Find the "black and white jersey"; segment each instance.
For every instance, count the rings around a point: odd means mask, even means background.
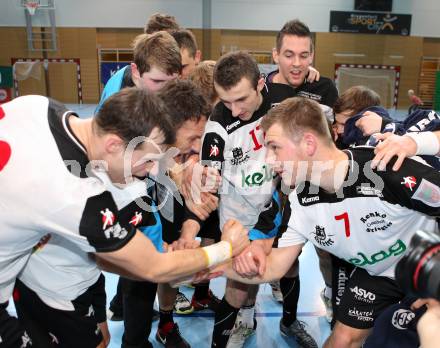
[[[334,83],[331,79],[324,77],[320,77],[320,81],[306,82],[295,88],[296,95],[302,97],[314,100],[319,103],[327,106],[332,108],[338,97],[338,92],[336,87]],[[273,82],[273,77],[280,71],[276,70],[268,74],[266,78],[267,82]]]
[[[206,125],[204,135],[202,140],[201,159],[203,163],[221,170],[222,182],[219,192],[221,197],[219,205],[220,229],[227,220],[232,218],[238,220],[247,228],[252,228],[256,223],[261,212],[268,208],[267,203],[271,201],[272,195],[276,185],[273,171],[265,162],[266,149],[264,145],[264,133],[260,125],[262,118],[271,108],[286,99],[295,95],[293,89],[287,85],[277,84],[267,84],[262,92],[263,100],[259,109],[255,111],[250,120],[242,121],[237,117],[233,117],[231,112],[222,102],[218,103]]]
[[[42,301],[51,307],[62,310],[75,310],[72,301],[85,292],[91,286],[96,283],[101,273],[94,260],[90,258],[88,254],[71,241],[57,234],[50,234],[38,244],[18,278],[28,287],[36,292]],[[123,221],[142,231],[156,245],[162,246],[162,235],[159,214],[155,212],[156,208],[150,197],[147,196],[146,183],[140,180],[134,182],[121,188],[114,186],[106,173],[93,171],[105,184],[107,189],[112,195],[118,209],[119,222]]]
[[[72,132],[67,119],[75,114],[66,110],[63,105],[42,96],[24,96],[0,106],[0,185],[1,189],[0,204],[0,304],[9,299],[16,276],[24,267],[34,247],[44,235],[52,235],[61,236],[85,252],[103,252],[116,250],[124,246],[135,234],[135,229],[131,224],[119,222],[117,205],[101,180],[94,176],[88,174],[91,168],[84,148]]]
[[[406,159],[399,171],[391,171],[394,160],[387,167],[385,171],[371,170],[370,163],[374,156],[373,148],[356,148],[345,151],[349,157],[349,170],[343,187],[336,193],[329,193],[308,182],[297,187],[289,196],[292,213],[286,230],[279,240],[280,247],[302,244],[309,240],[316,246],[356,266],[364,268],[372,275],[394,277],[395,264],[404,254],[414,233],[418,230],[437,231],[436,217],[440,215],[440,174],[434,169],[413,159]]]

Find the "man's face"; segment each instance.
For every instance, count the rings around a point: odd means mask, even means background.
[[[297,178],[302,177],[305,172],[298,176],[298,163],[308,164],[304,160],[303,152],[301,148],[300,144],[295,144],[285,133],[281,125],[277,123],[275,123],[266,131],[265,142],[267,150],[266,157],[266,162],[271,165],[274,171],[279,174],[283,182],[287,186],[292,186],[296,184]]]
[[[200,61],[200,51],[196,51],[195,57],[192,57],[189,52],[187,48],[182,48],[180,51],[182,59],[182,71],[181,76],[183,79],[187,79],[196,66]]]
[[[154,92],[160,90],[165,84],[165,83],[178,77],[177,72],[171,75],[167,75],[167,74],[156,67],[152,65],[150,71],[143,73],[140,77],[137,84],[135,80],[134,82],[137,87],[144,88],[149,91]]]
[[[244,76],[237,84],[228,90],[223,89],[222,87],[215,83],[214,83],[216,91],[220,99],[229,110],[231,110],[233,117],[238,117],[241,121],[246,121],[250,120],[255,111],[258,109],[262,101],[261,91],[264,86],[264,80],[260,78],[256,89],[252,86],[250,81]]]
[[[158,169],[158,163],[163,157],[168,146],[164,145],[164,137],[162,132],[156,127],[146,139],[142,139],[140,144],[133,150],[132,146],[121,143],[118,149],[111,153],[107,160],[108,164],[108,173],[113,183],[125,184],[130,182],[133,177],[145,177],[148,173],[157,174],[154,171]]]
[[[311,40],[307,37],[299,37],[295,35],[284,35],[282,43],[279,53],[275,48],[273,51],[273,55],[274,61],[278,64],[281,82],[296,87],[300,86],[304,81],[309,70],[308,69],[313,61],[313,52],[311,52]]]
[[[338,114],[337,112],[335,115],[335,121],[333,125],[333,127],[337,133],[338,137],[342,137],[344,133],[345,125],[346,121],[349,119],[352,112],[352,110],[346,110]]]
[[[181,127],[177,130],[176,135],[176,141],[174,147],[178,148],[180,151],[179,155],[177,159],[178,161],[182,155],[187,155],[191,153],[199,153],[201,146],[201,138],[203,134],[207,120],[207,118],[203,116],[198,120],[189,120],[185,121]]]

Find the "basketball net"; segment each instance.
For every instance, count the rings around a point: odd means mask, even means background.
[[[31,16],[33,16],[34,15],[37,8],[39,7],[40,3],[39,1],[31,0],[27,1],[24,3],[25,7],[28,11]]]

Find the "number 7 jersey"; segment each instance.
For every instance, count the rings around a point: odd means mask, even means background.
[[[317,247],[326,250],[334,255],[368,271],[372,275],[394,278],[395,265],[407,250],[410,241],[416,230],[438,231],[436,217],[440,215],[440,174],[435,169],[411,159],[406,159],[400,170],[395,172],[391,170],[393,163],[389,163],[385,171],[371,170],[370,163],[374,156],[373,148],[357,148],[346,151],[349,158],[349,169],[343,186],[338,193],[329,193],[308,182],[297,187],[289,196],[292,211],[287,229],[279,239],[279,247],[301,244],[309,240]]]

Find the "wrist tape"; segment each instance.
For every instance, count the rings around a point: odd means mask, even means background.
[[[219,264],[232,258],[232,246],[230,242],[226,241],[219,241],[221,242],[205,247],[201,248],[205,253],[207,260],[207,266],[208,268]]]
[[[412,138],[416,142],[417,146],[416,155],[437,155],[440,150],[440,145],[437,136],[432,132],[412,132],[404,135]]]

